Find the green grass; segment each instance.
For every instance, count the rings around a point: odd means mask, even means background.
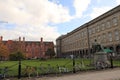
[[[114,60],[113,63],[114,66],[119,66],[120,68],[120,60]]]
[[[48,67],[48,63],[49,64],[53,67],[57,68],[57,64],[59,66],[64,66],[68,68],[70,69],[68,70],[72,70],[72,62],[73,64],[72,59],[51,59],[49,60],[42,61],[40,60],[25,60],[21,61],[22,65],[22,71],[24,71],[26,66],[37,67],[39,70],[40,66]],[[5,61],[0,63],[0,68],[2,69],[6,67],[8,67],[10,71],[9,70],[9,75],[14,74],[12,75],[17,75],[18,71],[18,61]],[[78,59],[74,62],[79,63],[80,63],[81,60]],[[85,64],[89,62],[90,61],[85,60]],[[39,72],[41,72],[40,70]]]
[[[22,70],[22,75],[25,70],[26,66],[36,67],[39,74],[46,73],[46,72],[42,70],[40,70],[40,66],[46,67],[45,71],[46,69],[47,72],[48,64],[49,64],[53,67],[54,67],[56,72],[58,73],[57,66],[57,65],[60,66],[64,66],[68,68],[70,72],[71,70],[72,72],[73,67],[73,63],[72,59],[51,59],[43,61],[39,60],[25,60],[21,61],[22,67],[21,66]],[[8,75],[11,76],[17,76],[18,74],[18,63],[20,62],[16,61],[3,61],[5,62],[0,62],[0,69],[4,69],[2,68],[8,67],[9,68]],[[76,59],[75,62],[76,64],[80,64],[82,61],[84,63],[85,67],[81,69],[90,69],[94,67],[89,66],[91,62],[89,59]],[[120,61],[114,61],[114,65],[116,66],[120,66]],[[0,73],[4,72],[1,70]]]

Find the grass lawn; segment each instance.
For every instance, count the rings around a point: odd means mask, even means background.
[[[39,60],[25,60],[21,61],[22,75],[25,71],[26,66],[36,67],[38,72],[38,74],[46,73],[48,71],[48,66],[51,66],[49,68],[52,67],[51,69],[55,68],[54,69],[57,73],[58,71],[58,66],[63,66],[69,69],[69,71],[72,71],[73,69],[73,63],[72,59],[52,59],[43,61]],[[20,62],[16,61],[2,61],[4,62],[0,62],[0,73],[3,73],[3,69],[6,67],[8,67],[8,68],[9,72],[8,70],[7,75],[12,76],[17,76],[18,74],[18,63]],[[76,59],[75,62],[76,64],[80,64],[82,61],[85,67],[82,68],[84,69],[89,69],[94,67],[87,66],[92,62],[88,59]],[[114,61],[114,65],[120,66],[120,62],[118,61]]]

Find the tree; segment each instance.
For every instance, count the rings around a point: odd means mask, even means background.
[[[50,57],[51,59],[54,55],[55,57],[55,53],[54,50],[53,50],[49,48],[49,50],[48,48],[45,54],[45,55]]]
[[[0,60],[4,60],[8,59],[9,51],[7,47],[1,42],[0,43]]]
[[[9,57],[10,60],[14,60],[17,61],[15,60],[25,59],[25,57],[22,52],[18,51],[17,52],[10,54]]]

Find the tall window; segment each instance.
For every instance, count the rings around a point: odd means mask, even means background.
[[[83,31],[81,34],[81,37],[85,36],[84,35]]]
[[[105,25],[106,24],[102,23],[101,28],[101,30],[104,30],[105,29]]]
[[[115,40],[119,40],[120,36],[119,38],[119,31],[117,30],[116,29],[114,33],[115,35]]]
[[[100,34],[97,38],[98,42],[101,43],[101,37]]]
[[[92,32],[95,33],[95,28],[93,26]]]
[[[91,47],[93,43],[93,39],[91,37],[90,42]]]
[[[91,34],[91,32],[92,32],[90,28],[89,29],[89,34]]]
[[[111,21],[107,21],[106,26],[106,28],[110,28],[111,27],[110,22]]]
[[[97,32],[101,31],[100,30],[100,26],[97,26]]]
[[[113,26],[116,26],[118,23],[118,21],[116,17],[114,19],[113,17],[112,23],[113,21]]]
[[[79,37],[80,39],[81,35],[79,32]]]
[[[84,36],[88,35],[87,34],[86,30],[85,32],[84,30]]]
[[[109,31],[108,36],[109,41],[112,41],[112,33],[110,32]]]
[[[106,42],[106,34],[104,32],[103,37],[103,42]]]

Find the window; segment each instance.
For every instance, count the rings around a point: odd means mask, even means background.
[[[95,28],[93,26],[92,32],[95,33]]]
[[[88,43],[86,39],[85,44],[86,42],[85,46],[87,46],[87,42]]]
[[[93,43],[92,37],[90,40],[90,45],[94,44]]]
[[[100,26],[97,26],[97,30],[99,33],[100,29]]]
[[[115,30],[115,40],[119,40],[119,31],[117,30]]]
[[[84,30],[84,36],[88,35],[87,34],[86,30],[85,32]]]
[[[106,28],[110,28],[111,27],[110,22],[111,21],[107,21],[106,26]]]
[[[80,39],[81,35],[79,32],[79,35],[78,33]]]
[[[83,31],[81,34],[82,38],[84,35]]]
[[[100,44],[101,38],[100,34],[97,38],[97,39]]]
[[[98,27],[96,25],[95,29],[97,33],[98,30]]]
[[[89,29],[89,33],[90,35],[92,31],[90,30],[92,29]]]
[[[26,48],[26,52],[30,51],[28,50],[30,49]]]
[[[80,40],[79,44],[81,48],[81,46],[82,40]]]
[[[106,24],[102,23],[101,28],[101,30],[104,30],[105,29],[105,25]]]
[[[103,37],[103,42],[106,42],[106,34],[104,32]]]
[[[95,35],[93,38],[93,43],[95,41],[96,37]]]
[[[108,36],[109,41],[112,41],[112,33],[110,32],[109,31]]]
[[[113,26],[115,26],[119,23],[118,22],[117,18],[113,18],[112,23],[113,21]]]

